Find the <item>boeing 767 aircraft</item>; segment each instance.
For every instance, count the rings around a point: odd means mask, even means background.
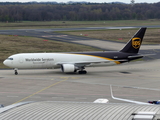
[[[66,73],[77,72],[77,70],[79,74],[86,74],[87,72],[85,69],[85,67],[90,66],[104,66],[109,65],[120,64],[125,62],[129,62],[133,60],[138,59],[143,57],[143,55],[139,54],[138,53],[140,47],[145,33],[146,29],[147,28],[143,27],[132,37],[124,47],[123,49],[119,51],[99,52],[81,52],[61,53],[22,53],[13,55],[9,57],[3,62],[4,64],[5,65],[9,67],[14,68],[15,74],[16,76],[18,73],[17,69],[34,69],[51,68],[55,69],[57,68],[61,68],[62,72]]]

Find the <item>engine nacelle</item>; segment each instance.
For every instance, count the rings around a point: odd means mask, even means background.
[[[61,70],[66,73],[74,72],[76,69],[75,65],[71,64],[62,64],[61,66]]]

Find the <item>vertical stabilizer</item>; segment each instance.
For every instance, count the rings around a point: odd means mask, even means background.
[[[141,27],[143,28],[140,28],[137,32],[128,42],[122,50],[120,50],[120,52],[133,53],[138,53],[140,47],[145,33],[146,29],[146,27]]]

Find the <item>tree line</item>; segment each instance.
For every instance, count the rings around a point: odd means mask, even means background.
[[[0,4],[0,21],[4,22],[8,21],[8,22],[29,21],[85,21],[106,20],[129,20],[134,19],[138,20],[151,19],[160,19],[160,2],[152,4],[143,3],[139,4],[118,4],[114,3],[114,4],[109,3],[93,4],[42,4],[27,4],[23,3],[19,4]]]

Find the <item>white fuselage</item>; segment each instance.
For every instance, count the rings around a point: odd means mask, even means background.
[[[22,68],[26,69],[39,68],[60,68],[60,64],[74,64],[78,63],[85,64],[87,63],[87,66],[97,66],[111,65],[115,64],[115,62],[109,59],[101,57],[97,57],[90,55],[77,54],[61,53],[23,53],[19,54],[16,54],[11,56],[3,62],[6,66],[13,68]],[[98,61],[104,61],[102,62],[96,62]],[[108,62],[108,61],[112,61],[113,62]]]

